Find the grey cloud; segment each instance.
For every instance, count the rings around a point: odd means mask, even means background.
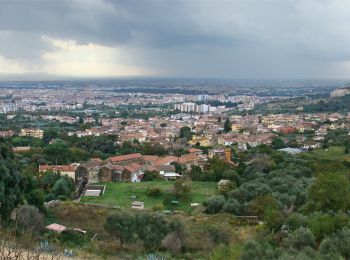
[[[3,0],[0,4],[0,55],[5,57],[31,60],[40,58],[43,52],[55,50],[41,39],[42,35],[65,39],[74,40],[80,44],[95,43],[107,46],[117,46],[125,51],[123,63],[153,68],[161,74],[165,75],[247,77],[256,76],[279,77],[316,75],[318,70],[321,77],[327,72],[331,77],[331,68],[334,62],[342,63],[350,60],[350,20],[349,16],[350,4],[340,0],[264,0],[200,1],[196,0],[162,1],[152,0],[148,1],[82,0],[63,0],[57,1],[35,0]]]

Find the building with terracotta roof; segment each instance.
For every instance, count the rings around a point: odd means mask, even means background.
[[[44,172],[49,171],[60,172],[61,175],[68,175],[70,178],[75,179],[75,173],[76,169],[78,166],[78,164],[62,165],[50,165],[44,164],[46,165],[39,165],[39,172]]]
[[[142,155],[139,153],[134,153],[132,154],[123,155],[111,157],[110,156],[109,160],[114,163],[119,164],[128,164],[134,162],[140,162],[142,159]]]

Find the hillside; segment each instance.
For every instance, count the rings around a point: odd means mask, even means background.
[[[338,88],[330,93],[330,96],[333,98],[345,96],[350,94],[350,86],[343,86],[345,87]]]

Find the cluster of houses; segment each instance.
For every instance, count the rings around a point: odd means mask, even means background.
[[[136,153],[111,157],[106,160],[102,160],[98,158],[92,158],[87,162],[79,163],[75,163],[68,165],[39,165],[39,172],[54,171],[67,175],[72,178],[78,183],[84,181],[90,184],[104,182],[140,182],[144,176],[145,171],[158,173],[162,178],[169,180],[179,178],[183,175],[175,170],[174,164],[179,164],[185,169],[191,169],[192,165],[193,165],[203,168],[206,164],[209,158],[216,156],[222,159],[234,164],[231,160],[231,149],[227,148],[216,149],[210,150],[208,155],[202,154],[201,149],[189,148],[187,154],[178,157],[176,156],[168,156],[162,157],[151,155],[141,155],[140,153]]]

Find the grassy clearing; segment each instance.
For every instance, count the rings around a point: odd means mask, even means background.
[[[319,158],[319,159],[336,160],[350,160],[350,156],[349,154],[345,154],[345,147],[339,146],[331,146],[327,149],[318,149],[310,152],[310,154]]]
[[[311,159],[313,167],[316,173],[326,173],[335,172],[347,174],[349,173],[350,154],[345,154],[345,147],[339,146],[331,146],[327,149],[318,149],[302,154],[301,156],[306,158]]]
[[[168,181],[158,181],[154,182],[126,183],[106,183],[106,189],[105,194],[101,197],[83,197],[81,203],[90,203],[101,204],[111,206],[118,206],[124,208],[130,208],[132,202],[136,200],[139,201],[144,201],[146,209],[151,209],[157,205],[161,205],[164,200],[168,198],[173,198],[172,193],[174,182]],[[202,203],[207,198],[216,193],[217,189],[217,183],[213,182],[193,182],[190,197],[187,201],[180,201],[180,205],[174,208],[174,210],[190,210],[190,203]],[[149,187],[156,187],[161,190],[161,194],[158,196],[149,196],[145,193]],[[137,196],[137,199],[132,199],[131,196]]]

